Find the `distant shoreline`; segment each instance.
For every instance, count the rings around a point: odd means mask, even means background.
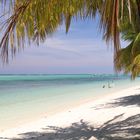
[[[38,74],[40,73],[35,74],[31,74],[33,73],[29,74],[31,73],[27,74],[26,73],[24,74],[20,73],[22,74],[0,74],[0,76],[7,75],[89,75],[93,76],[96,75],[94,76],[100,75],[98,76],[105,75],[114,75],[118,76],[116,75],[121,76],[129,76],[127,77],[131,76],[127,74],[121,74],[107,73],[108,74],[104,73],[84,73],[78,74],[80,73],[76,74],[69,73],[67,74],[61,74],[57,73],[59,74],[55,74],[47,73],[49,74],[45,73],[47,74],[44,73],[40,74],[42,73]]]

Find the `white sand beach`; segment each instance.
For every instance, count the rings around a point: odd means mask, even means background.
[[[0,133],[0,140],[7,139],[27,139],[50,140],[89,140],[94,140],[99,139],[99,140],[103,139],[108,140],[119,139],[117,140],[126,139],[133,140],[140,138],[140,86],[135,86],[135,87],[122,90],[118,92],[109,94],[110,95],[105,95],[95,100],[86,102],[86,103],[75,107],[64,112],[57,113],[56,115],[50,116],[48,118],[47,114],[42,118],[35,122],[30,123],[14,128],[6,130]]]

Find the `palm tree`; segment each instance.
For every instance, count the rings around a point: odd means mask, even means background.
[[[103,38],[107,41],[113,41],[114,45],[114,62],[116,71],[121,71],[128,72],[132,73],[133,78],[140,73],[139,63],[140,59],[139,53],[140,55],[139,47],[140,39],[139,35],[140,29],[140,0],[60,0],[21,0],[23,1],[17,0],[11,0],[11,3],[6,3],[6,0],[1,0],[1,3],[7,5],[4,7],[11,7],[8,9],[11,16],[3,23],[4,29],[4,34],[0,43],[1,50],[3,62],[8,62],[8,56],[9,48],[11,48],[13,54],[15,54],[16,50],[21,48],[27,45],[23,42],[27,42],[36,41],[39,45],[40,41],[44,41],[47,36],[54,33],[61,24],[65,21],[66,33],[67,33],[70,26],[71,20],[72,18],[77,17],[85,20],[87,18],[94,18],[97,13],[100,17],[100,27],[103,31]],[[131,43],[125,48],[121,48],[120,43],[120,35],[124,39],[129,41]]]
[[[114,62],[116,71],[123,71],[126,73],[132,73],[132,78],[134,78],[139,75],[140,71],[140,55],[139,57],[140,51],[139,47],[140,41],[140,34],[139,36],[140,30],[140,1],[138,0],[121,0],[123,1],[118,0],[114,0],[110,1],[111,0],[105,0],[104,5],[103,11],[101,14],[101,27],[103,28],[104,32],[104,37],[106,40],[107,41],[113,40],[114,42],[114,53],[115,51],[114,58]],[[120,43],[120,34],[122,38],[123,39],[129,41],[130,44],[125,48],[121,48]]]
[[[69,28],[72,17],[80,17],[84,20],[87,16],[94,17],[95,15],[97,10],[101,4],[102,0],[98,0],[95,4],[95,1],[86,0],[32,0],[11,0],[12,4],[10,3],[6,3],[6,7],[10,7],[9,13],[11,14],[10,18],[9,18],[4,22],[3,26],[6,27],[3,37],[0,43],[3,61],[8,63],[8,52],[10,47],[12,51],[12,54],[15,54],[16,49],[20,49],[20,48],[24,47],[25,43],[23,43],[29,41],[27,42],[35,41],[39,44],[40,41],[44,41],[47,36],[55,32],[59,25],[60,25],[64,22],[65,22],[66,28],[66,32],[67,34]],[[2,3],[6,2],[6,0],[2,0]]]

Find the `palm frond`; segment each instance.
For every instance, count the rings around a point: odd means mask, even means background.
[[[77,0],[18,0],[10,0],[8,1],[4,0],[0,0],[0,3],[6,7],[8,7],[8,13],[10,13],[10,17],[0,24],[2,30],[3,36],[0,43],[1,53],[2,58],[4,63],[8,61],[9,51],[10,49],[13,55],[14,55],[17,49],[19,50],[24,47],[28,43],[34,41],[38,44],[46,39],[50,34],[51,36],[64,21],[65,23],[66,33],[68,33],[70,26],[72,18],[80,18],[84,20],[88,18],[93,19],[98,14],[100,18],[100,29],[103,30],[103,38],[108,42],[113,42],[114,46],[114,64],[117,71],[131,72],[134,78],[139,73],[140,69],[134,70],[138,67],[134,67],[138,62],[140,51],[139,47],[140,41],[140,1],[138,0]],[[120,42],[120,36],[125,40],[129,41],[131,43],[125,48],[121,49]],[[5,8],[3,12],[5,14]]]

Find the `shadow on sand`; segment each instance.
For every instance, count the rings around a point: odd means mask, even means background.
[[[132,95],[119,98],[116,99],[111,102],[110,102],[106,104],[101,104],[95,107],[91,107],[94,108],[96,110],[106,108],[118,107],[121,106],[125,107],[134,105],[140,107],[140,94],[135,94],[137,95]]]
[[[121,115],[116,116],[110,120],[109,120],[99,127],[96,128],[83,120],[82,120],[79,122],[73,123],[71,126],[64,128],[52,126],[48,126],[45,128],[43,128],[43,132],[31,132],[20,134],[18,135],[22,136],[22,139],[12,139],[15,140],[62,140],[87,140],[91,138],[93,138],[99,140],[140,140],[140,114],[135,115],[127,118],[128,119],[121,120],[124,114],[119,114]],[[113,102],[107,103],[107,104],[103,106],[101,104],[101,108],[106,107],[113,107],[124,106],[124,107],[133,105],[140,106],[140,94],[137,95],[127,96],[113,100]],[[101,109],[97,107],[96,109]],[[2,138],[5,139],[7,138]]]
[[[136,95],[127,96],[120,98],[116,99],[115,102],[111,103],[110,104],[111,107],[124,106],[129,106],[133,105],[140,106],[140,94],[138,94]]]
[[[112,119],[106,122],[101,126],[97,128],[92,127],[88,122],[84,122],[82,119],[81,121],[77,123],[73,123],[70,127],[64,128],[57,127],[53,126],[49,126],[45,128],[43,128],[44,130],[45,131],[41,133],[37,132],[32,132],[21,134],[20,135],[24,138],[20,139],[12,139],[15,140],[34,140],[32,139],[39,140],[87,140],[94,137],[95,140],[95,138],[98,140],[140,140],[140,114],[135,115],[130,117],[126,119],[121,121],[117,121],[119,118],[123,116],[123,114],[119,114],[121,115],[116,116]]]

